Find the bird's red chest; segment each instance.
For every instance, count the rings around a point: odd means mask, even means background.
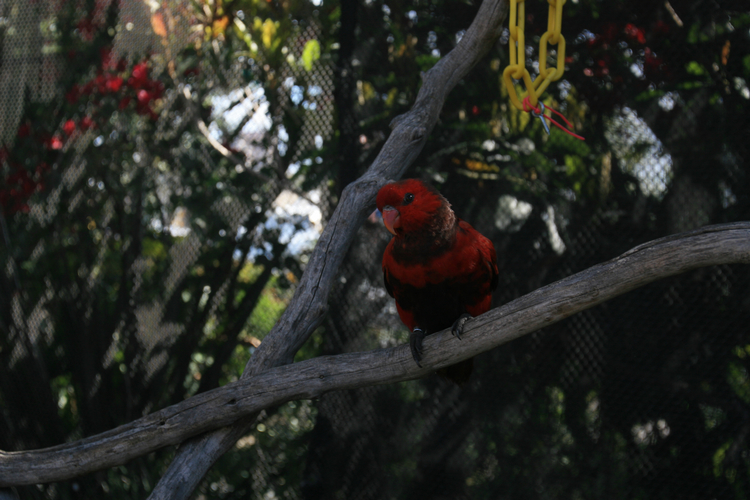
[[[475,247],[467,246],[460,247],[456,246],[435,256],[411,259],[407,261],[398,261],[393,254],[394,239],[387,248],[383,258],[383,268],[390,276],[400,283],[419,288],[444,282],[448,280],[469,276],[475,272],[481,256]]]
[[[482,253],[483,246],[457,238],[456,244],[446,250],[430,256],[411,255],[406,258],[393,248],[396,244],[393,240],[387,248],[383,260],[383,268],[387,287],[391,295],[395,298],[400,318],[412,330],[416,325],[429,332],[439,331],[450,326],[463,313],[478,315],[488,310],[490,306],[493,277],[496,273],[493,262]]]

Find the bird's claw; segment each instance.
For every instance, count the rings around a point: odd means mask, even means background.
[[[422,368],[420,361],[422,357],[423,349],[423,340],[426,335],[424,331],[421,328],[417,327],[410,333],[410,345],[411,351],[413,358],[419,367]]]
[[[473,316],[467,313],[463,313],[453,324],[451,331],[454,336],[460,340],[462,339],[461,334],[462,334],[464,325],[469,319],[473,319]]]

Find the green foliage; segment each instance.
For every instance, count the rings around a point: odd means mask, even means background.
[[[0,200],[4,244],[0,246],[0,262],[13,273],[3,275],[0,317],[1,396],[8,409],[0,433],[0,448],[42,447],[101,432],[238,376],[247,358],[249,337],[262,338],[270,329],[286,305],[307,249],[285,253],[290,236],[311,224],[304,216],[276,215],[269,223],[274,201],[287,181],[283,174],[289,161],[250,157],[245,166],[233,144],[252,114],[233,127],[222,116],[225,104],[244,106],[230,93],[240,87],[255,92],[255,107],[271,102],[271,115],[289,102],[276,96],[280,83],[269,76],[287,62],[283,56],[293,25],[289,19],[273,20],[264,5],[256,5],[259,49],[249,59],[247,45],[235,43],[237,11],[224,10],[219,3],[196,2],[194,12],[163,6],[152,18],[155,34],[163,37],[164,51],[136,52],[121,60],[115,34],[128,28],[118,23],[118,3],[102,16],[92,2],[90,11],[81,11],[64,4],[40,25],[43,36],[68,63],[57,77],[53,103],[28,97],[15,141],[3,148]],[[91,477],[42,490],[28,489],[31,498],[46,494],[67,498],[75,488],[89,497],[125,498],[147,494],[169,462],[169,454],[157,453],[109,472],[104,479]],[[274,152],[269,138],[285,128],[293,155],[304,109],[275,121],[254,147]],[[204,34],[179,47],[168,35],[170,16],[190,16]],[[18,344],[18,332],[30,327],[43,334],[36,338],[38,351],[30,352]],[[238,60],[249,69],[250,86],[235,77]],[[17,388],[39,386],[39,397],[30,399]],[[235,350],[245,354],[229,362]],[[4,298],[18,296],[16,304]]]
[[[268,284],[266,289],[259,299],[255,308],[248,321],[248,332],[261,340],[272,328],[284,310],[290,297],[284,297],[279,292],[279,285],[277,280],[271,279]]]
[[[314,62],[320,59],[321,53],[320,49],[320,45],[318,41],[313,39],[306,42],[302,54],[302,64],[306,71],[311,71],[313,66]]]

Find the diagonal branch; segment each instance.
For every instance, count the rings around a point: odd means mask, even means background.
[[[191,436],[234,423],[267,408],[292,400],[315,398],[326,392],[415,379],[508,342],[651,282],[703,266],[750,262],[750,222],[712,226],[656,240],[639,246],[614,259],[544,287],[489,312],[467,323],[462,341],[453,338],[449,329],[429,336],[425,340],[425,357],[420,368],[413,362],[408,346],[321,357],[289,365],[275,367],[192,398],[107,432],[72,443],[41,450],[6,453],[0,451],[0,487],[62,480],[121,464],[162,447],[177,443]]]
[[[423,83],[414,106],[409,112],[396,118],[392,124],[394,128],[375,161],[364,175],[344,189],[340,202],[322,234],[308,263],[295,295],[287,309],[248,364],[244,375],[291,362],[295,354],[320,322],[327,308],[327,297],[339,267],[358,229],[373,209],[377,191],[387,180],[400,178],[419,154],[436,122],[448,93],[491,48],[500,34],[506,6],[505,0],[484,0],[474,21],[459,44],[424,75]]]
[[[448,93],[484,57],[500,36],[507,7],[507,0],[484,0],[474,20],[457,46],[423,76],[423,83],[414,106],[409,112],[395,119],[392,124],[393,130],[374,162],[362,177],[344,189],[341,199],[314,250],[292,300],[277,324],[266,337],[245,368],[242,378],[253,376],[271,368],[291,363],[295,354],[321,322],[327,309],[328,295],[339,267],[359,227],[373,209],[376,192],[387,180],[400,178],[419,154],[436,123]],[[169,468],[157,485],[149,498],[153,500],[187,498],[214,462],[242,436],[250,431],[254,420],[254,415],[248,415],[242,422],[182,444]]]

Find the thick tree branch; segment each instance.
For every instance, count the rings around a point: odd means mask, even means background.
[[[643,244],[616,258],[544,287],[468,322],[462,340],[454,339],[449,329],[425,338],[425,357],[420,368],[413,362],[408,346],[323,357],[269,369],[253,376],[202,394],[107,432],[72,443],[41,450],[6,453],[0,451],[0,487],[62,480],[121,464],[164,446],[175,444],[191,436],[234,423],[267,408],[292,400],[315,398],[326,392],[414,379],[427,375],[434,370],[474,356],[651,282],[703,266],[736,263],[750,263],[750,221],[708,227]]]
[[[484,57],[500,36],[508,0],[484,0],[474,20],[457,46],[423,76],[423,83],[414,106],[409,112],[395,119],[392,124],[393,129],[375,161],[361,178],[345,188],[339,203],[312,253],[294,296],[285,312],[248,363],[241,378],[253,376],[271,368],[291,363],[295,354],[321,322],[327,309],[328,295],[342,261],[359,227],[373,209],[376,192],[388,180],[400,178],[419,154],[436,123],[448,93]],[[210,436],[203,436],[182,444],[169,468],[150,496],[150,500],[187,498],[209,468],[237,439],[251,430],[254,418],[249,417],[234,426],[216,431]]]
[[[339,267],[358,229],[374,208],[375,197],[379,188],[389,180],[400,178],[422,150],[427,138],[437,121],[444,102],[449,92],[489,50],[500,35],[506,7],[506,0],[485,0],[472,24],[458,45],[425,74],[415,105],[409,112],[394,119],[393,130],[375,161],[364,175],[344,189],[340,202],[322,234],[308,263],[294,297],[280,320],[248,363],[246,369],[253,372],[292,362],[294,356],[320,322],[327,308],[327,297]]]

